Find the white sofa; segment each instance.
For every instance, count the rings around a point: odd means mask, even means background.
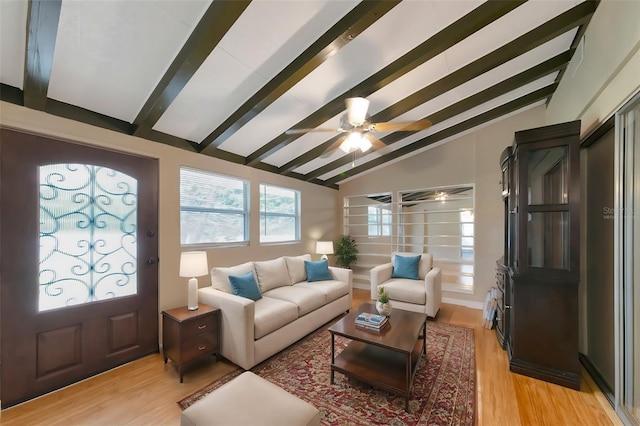
[[[230,267],[216,267],[211,270],[212,286],[199,289],[199,302],[221,309],[222,316],[221,355],[234,363],[247,370],[290,345],[329,321],[350,309],[352,301],[352,270],[329,266],[331,280],[308,282],[304,261],[312,261],[309,254],[295,257],[282,257],[268,261],[250,262]],[[252,271],[261,291],[262,298],[256,301],[232,294],[228,276],[233,275],[242,275]]]
[[[376,300],[378,287],[383,287],[390,299],[392,307],[417,312],[425,313],[430,317],[435,318],[440,307],[441,303],[441,270],[433,267],[433,258],[431,254],[425,253],[393,252],[392,257],[392,262],[376,266],[370,270],[371,298]],[[393,261],[396,255],[409,257],[421,255],[418,267],[418,280],[402,278],[392,278],[393,270]]]

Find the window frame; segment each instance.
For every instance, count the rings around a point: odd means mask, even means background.
[[[301,192],[294,189],[266,183],[259,183],[259,198],[260,202],[259,215],[259,241],[260,245],[273,245],[282,244],[301,243]],[[262,241],[264,220],[268,217],[279,217],[294,218],[295,222],[295,235],[293,240]],[[263,210],[263,196],[266,192],[262,189],[268,187],[293,192],[295,195],[295,213],[268,212]],[[265,201],[264,206],[266,209],[266,203]]]
[[[200,212],[207,213],[226,214],[243,217],[243,241],[206,242],[194,243],[188,244],[182,243],[182,219],[180,216],[180,240],[182,248],[199,249],[226,247],[235,247],[248,246],[250,242],[250,181],[239,177],[209,171],[181,165],[180,170],[179,199],[182,195],[182,171],[187,170],[191,172],[237,181],[242,183],[243,191],[243,209],[239,210],[215,208],[205,207],[201,208],[193,207],[184,207],[179,200],[180,206],[179,210],[182,217],[182,211],[191,212]]]
[[[392,212],[390,207],[386,208],[382,206],[367,206],[367,233],[369,237],[388,237],[392,236],[392,229],[393,225],[392,216]],[[376,233],[371,233],[371,227],[376,227]],[[372,216],[375,216],[375,222],[370,221]],[[376,212],[372,214],[370,210],[375,208]],[[384,218],[388,218],[388,223],[385,223]],[[384,232],[385,228],[388,229],[388,233]]]

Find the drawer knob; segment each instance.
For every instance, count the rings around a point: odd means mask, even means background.
[[[197,329],[201,330],[206,328],[208,326],[204,325],[201,325],[197,327],[199,328]]]
[[[199,345],[198,350],[202,351],[206,349],[206,346],[200,346]]]

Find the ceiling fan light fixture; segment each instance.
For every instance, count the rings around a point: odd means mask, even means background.
[[[347,98],[345,102],[347,110],[348,120],[353,126],[357,126],[361,125],[365,122],[368,109],[370,101],[365,98],[359,97],[355,97],[353,98]]]
[[[366,137],[362,136],[360,141],[359,148],[360,149],[362,153],[364,153],[369,150],[372,146],[372,144]]]
[[[362,135],[358,132],[350,132],[348,136],[340,146],[340,149],[346,153],[348,153],[356,149],[358,149],[361,143]]]
[[[372,143],[360,132],[354,131],[349,134],[349,135],[340,146],[340,149],[346,153],[349,153],[356,150],[360,150],[364,153],[372,147]]]

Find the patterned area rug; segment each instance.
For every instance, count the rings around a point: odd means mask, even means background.
[[[408,412],[406,412],[404,399],[357,382],[335,372],[335,385],[330,385],[330,334],[325,326],[255,367],[251,371],[315,406],[321,411],[323,425],[473,425],[475,414],[475,354],[473,329],[429,321],[427,325],[427,357],[421,359],[414,381]],[[178,402],[179,406],[184,409],[240,374],[242,370],[238,369]],[[349,341],[336,336],[336,352],[342,350]]]

